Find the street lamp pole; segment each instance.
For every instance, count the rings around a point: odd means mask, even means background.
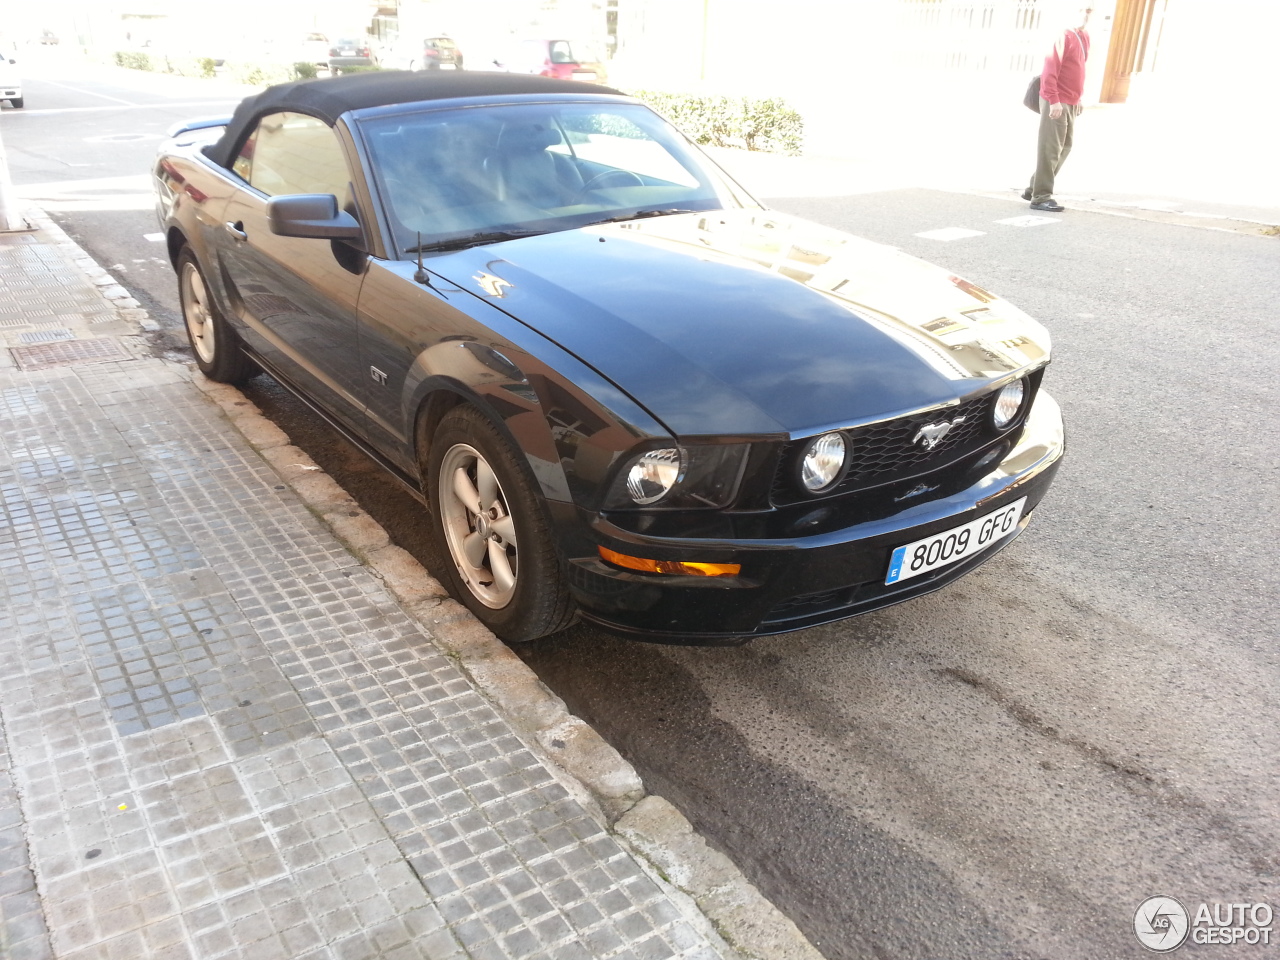
[[[702,39],[700,65],[700,80],[705,82],[706,76],[708,41],[709,9],[710,0],[703,0],[702,35]]]
[[[24,231],[30,228],[25,220],[19,213],[7,164],[7,158],[2,137],[0,137],[0,233]]]

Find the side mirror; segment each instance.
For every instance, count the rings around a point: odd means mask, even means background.
[[[273,197],[268,201],[266,211],[269,228],[273,234],[290,237],[353,241],[357,246],[363,241],[363,229],[353,216],[339,209],[337,198],[330,194],[305,194]]]

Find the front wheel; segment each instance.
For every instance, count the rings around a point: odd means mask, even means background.
[[[207,378],[218,382],[234,384],[243,383],[258,372],[257,366],[243,354],[238,337],[221,314],[209,293],[204,277],[195,255],[190,247],[184,247],[179,256],[177,264],[180,300],[189,341],[198,367]]]
[[[501,639],[511,642],[530,641],[564,629],[573,619],[574,609],[564,581],[563,563],[552,538],[549,518],[535,478],[502,432],[476,408],[464,405],[449,412],[440,422],[431,441],[427,467],[428,495],[433,515],[433,534],[438,535],[449,590]]]
[[[16,109],[20,109],[24,107],[24,103],[25,99],[23,96],[18,98],[11,98],[10,101],[12,107]]]

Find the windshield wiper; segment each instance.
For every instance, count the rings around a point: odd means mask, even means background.
[[[691,213],[698,212],[693,210],[676,208],[639,210],[632,213],[590,222],[586,226],[629,221],[639,219]]]
[[[416,245],[405,249],[404,253],[414,253],[462,249],[474,246],[523,238],[538,235],[545,231],[527,230],[529,231],[493,231],[446,239]]]

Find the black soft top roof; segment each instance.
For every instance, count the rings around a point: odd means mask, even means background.
[[[339,116],[350,110],[393,104],[454,98],[530,94],[620,95],[620,91],[600,85],[528,75],[476,71],[440,72],[377,71],[330,78],[300,81],[272,86],[240,103],[221,138],[206,150],[207,155],[220,165],[230,168],[242,144],[262,116],[285,111],[308,114],[333,125]]]

